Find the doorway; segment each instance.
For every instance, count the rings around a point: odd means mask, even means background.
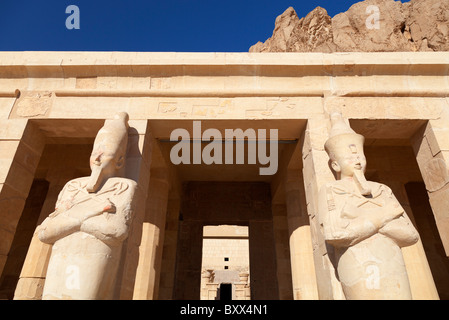
[[[233,300],[232,297],[232,284],[230,283],[221,283],[219,289],[218,300],[223,301],[229,301]]]
[[[203,231],[202,259],[201,276],[201,300],[222,300],[224,290],[229,290],[229,287],[224,284],[229,284],[232,289],[229,299],[236,300],[250,300],[250,282],[249,247],[248,226],[228,225],[220,225],[216,226],[204,226]],[[224,289],[221,286],[225,285]]]
[[[181,212],[178,227],[178,240],[176,258],[175,278],[173,295],[175,300],[201,300],[201,283],[210,282],[211,277],[224,277],[219,281],[214,281],[216,293],[220,283],[249,283],[248,295],[252,299],[279,300],[277,277],[275,244],[271,206],[271,193],[270,184],[261,182],[243,182],[191,181],[184,184],[181,205]],[[231,255],[220,255],[220,267],[207,269],[202,274],[203,241],[205,230],[204,226],[220,226],[222,225],[245,227],[247,231],[247,255],[249,263],[249,273],[239,272],[233,272],[234,281],[226,281],[225,277],[231,275],[224,272],[231,269],[234,262]],[[218,245],[214,245],[216,249],[221,247]]]

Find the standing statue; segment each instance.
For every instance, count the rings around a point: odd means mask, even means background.
[[[407,272],[400,247],[410,246],[418,241],[419,235],[408,217],[389,187],[379,183],[366,180],[364,175],[366,168],[366,159],[363,152],[364,136],[355,133],[337,112],[331,115],[332,127],[329,139],[325,142],[325,149],[329,156],[332,169],[337,175],[337,180],[322,187],[319,196],[319,222],[327,245],[332,247],[330,257],[334,265],[345,296],[347,300],[396,299],[404,300],[412,298]]]
[[[93,150],[90,158],[91,176],[74,179],[68,182],[58,196],[55,211],[48,216],[36,230],[39,239],[43,242],[53,245],[43,292],[43,299],[112,299],[116,275],[119,266],[122,247],[122,242],[127,238],[130,221],[132,217],[132,201],[136,188],[136,183],[129,179],[123,178],[124,173],[128,134],[128,114],[120,113],[112,120],[108,120],[98,133],[94,142]]]

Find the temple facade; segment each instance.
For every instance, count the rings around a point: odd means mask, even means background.
[[[101,128],[119,112],[129,116],[128,138],[123,177],[135,183],[132,215],[110,294],[111,299],[130,300],[238,299],[245,300],[345,300],[345,293],[332,258],[333,250],[326,241],[319,215],[321,187],[337,180],[325,148],[332,126],[331,115],[337,112],[354,131],[365,138],[366,179],[389,187],[420,236],[417,242],[401,248],[412,299],[449,300],[449,54],[441,52],[342,53],[171,53],[94,52],[0,52],[0,299],[42,300],[53,244],[41,242],[36,230],[54,211],[61,192],[69,181],[92,174],[89,162],[96,137]],[[66,268],[72,282],[64,285],[77,287],[77,274]],[[371,284],[376,289],[376,277]]]

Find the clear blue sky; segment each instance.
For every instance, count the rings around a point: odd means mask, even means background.
[[[165,0],[153,1],[131,0],[0,0],[0,51],[81,51],[171,51],[194,52],[247,52],[250,46],[271,36],[274,28],[275,18],[292,5],[300,18],[318,6],[325,8],[331,17],[347,9],[358,0],[310,0],[306,1],[292,0]],[[68,5],[77,5],[80,11],[80,29],[67,29],[65,23],[70,14],[65,14]]]

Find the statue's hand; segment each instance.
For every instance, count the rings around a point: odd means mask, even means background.
[[[383,227],[378,231],[382,234],[395,241],[398,246],[402,247],[411,245],[415,243],[419,240],[419,235],[410,220],[404,215],[389,222]]]
[[[85,216],[83,220],[86,220],[92,217],[103,214],[104,213],[115,213],[116,211],[116,206],[109,200],[111,199],[107,199],[104,201],[100,202],[93,207],[92,210],[87,211]]]
[[[108,199],[102,201],[91,201],[87,203],[82,204],[73,206],[69,211],[67,211],[68,215],[73,218],[78,219],[81,223],[89,218],[103,214],[104,212],[111,213],[115,213],[116,209],[115,205]]]
[[[393,202],[388,204],[387,204],[383,210],[385,214],[384,213],[385,223],[386,223],[402,216],[404,212],[403,208],[397,202]]]
[[[116,206],[108,199],[103,203],[105,204],[103,208],[103,210],[102,212],[112,213],[116,213]]]

